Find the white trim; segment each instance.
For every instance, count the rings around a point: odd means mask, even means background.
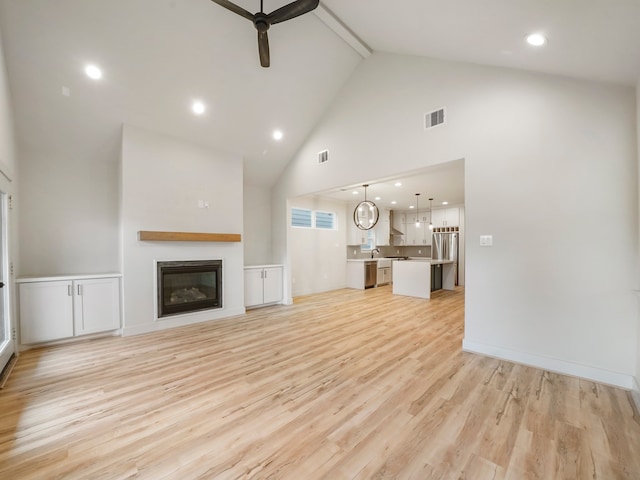
[[[103,274],[97,274],[63,275],[43,277],[38,276],[30,277],[21,277],[15,280],[15,283],[28,283],[43,282],[54,281],[77,280],[97,279],[108,278],[122,278],[122,273],[105,273]]]
[[[635,381],[632,376],[562,360],[542,356],[481,343],[470,341],[464,339],[462,348],[464,352],[476,353],[546,370],[553,371],[553,372],[586,379],[600,383],[616,386],[627,390],[631,390]]]
[[[319,4],[317,8],[312,11],[322,22],[342,39],[351,47],[363,58],[369,57],[372,53],[371,49],[360,39],[334,14],[322,4]]]
[[[149,333],[157,331],[206,322],[219,320],[230,317],[244,315],[246,312],[244,308],[239,307],[237,308],[224,310],[215,314],[210,310],[182,315],[177,315],[170,317],[163,317],[161,321],[157,321],[153,323],[149,323],[142,325],[136,325],[122,328],[122,337]]]

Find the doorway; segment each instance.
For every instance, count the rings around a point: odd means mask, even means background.
[[[4,370],[14,354],[15,350],[10,312],[10,292],[8,250],[7,248],[8,242],[7,228],[8,224],[8,200],[9,196],[4,192],[0,192],[0,373]]]

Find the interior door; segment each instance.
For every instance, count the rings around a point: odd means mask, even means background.
[[[9,314],[9,292],[10,288],[8,263],[7,238],[7,196],[5,192],[0,192],[0,372],[4,369],[14,352],[15,348],[12,332],[11,318]]]

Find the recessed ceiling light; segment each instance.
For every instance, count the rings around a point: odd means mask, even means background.
[[[391,203],[392,205],[396,205],[398,203],[396,201],[392,201]]]
[[[449,202],[448,201],[444,201],[443,200],[442,205],[448,205]]]
[[[353,191],[352,194],[354,195],[356,195],[360,192],[356,191]]]
[[[102,78],[103,74],[100,68],[95,65],[91,64],[85,67],[85,71],[86,75],[95,80]]]
[[[283,132],[279,130],[275,130],[273,133],[273,138],[276,140],[281,140],[283,137]]]
[[[410,209],[414,209],[415,208],[414,205],[410,205],[409,207]]]
[[[381,197],[377,196],[376,198],[375,196],[375,200],[379,201],[380,199],[381,201]]]
[[[205,112],[206,108],[203,102],[199,101],[194,101],[192,105],[192,109],[193,113],[197,115],[201,115]]]
[[[397,182],[396,181],[395,186],[398,187],[402,186],[402,183],[401,182]]]
[[[527,43],[528,43],[533,46],[541,46],[547,43],[547,38],[543,35],[539,33],[535,33],[528,35],[526,38]]]

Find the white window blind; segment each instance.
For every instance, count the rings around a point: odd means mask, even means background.
[[[312,212],[311,210],[296,208],[291,208],[291,226],[296,227],[312,228]]]
[[[315,224],[316,228],[321,229],[336,229],[335,222],[335,214],[330,212],[325,212],[315,211]]]

